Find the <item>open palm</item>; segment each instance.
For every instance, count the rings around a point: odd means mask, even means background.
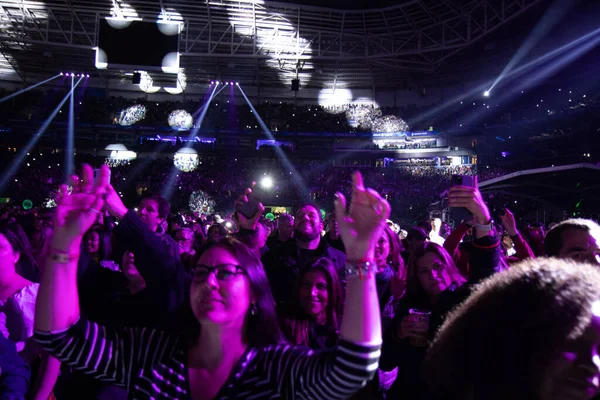
[[[340,234],[345,246],[348,258],[354,261],[366,259],[373,259],[375,245],[383,231],[385,223],[390,214],[390,204],[372,189],[365,189],[362,176],[358,171],[353,174],[353,188],[351,204],[348,213],[346,212],[347,206],[345,197],[340,193],[336,194],[337,198],[335,205],[336,218],[339,224]]]

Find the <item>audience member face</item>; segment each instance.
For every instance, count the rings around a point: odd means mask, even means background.
[[[600,358],[599,354],[600,344],[600,320],[599,316],[593,316],[590,324],[581,337],[568,343],[556,350],[542,377],[539,392],[539,400],[589,400],[600,394]]]
[[[451,279],[443,259],[442,259],[432,252],[427,252],[425,255],[416,261],[417,272],[422,289],[423,288],[430,298],[436,298],[438,295],[449,287],[451,283]]]
[[[150,199],[143,199],[138,209],[138,215],[142,220],[152,231],[156,231],[157,227],[164,220],[159,215],[159,207],[158,203],[154,200]]]
[[[281,241],[286,241],[292,237],[293,236],[294,226],[294,221],[292,220],[283,220],[285,221],[280,220],[279,223],[278,231],[279,233],[279,237]]]
[[[195,274],[192,282],[190,295],[192,311],[201,324],[215,324],[242,329],[244,320],[248,312],[252,298],[250,284],[246,275],[238,271],[239,262],[235,256],[226,249],[219,247],[213,247],[202,254],[196,266]],[[209,268],[220,268],[214,271]]]
[[[175,239],[179,246],[180,254],[191,253],[192,251],[194,239],[193,232],[189,231],[178,231],[176,234],[176,239]]]
[[[306,313],[311,317],[315,318],[322,314],[326,310],[328,303],[328,282],[326,274],[320,270],[316,269],[306,273],[303,278],[301,283],[299,296],[300,303]]]
[[[225,236],[222,236],[218,228],[216,227],[212,228],[211,228],[208,233],[208,238],[210,241],[217,242],[223,238]]]
[[[329,218],[329,234],[331,238],[335,240],[339,238],[340,234],[339,233],[339,226],[337,222],[336,218],[332,217],[333,218]]]
[[[387,259],[389,255],[390,251],[390,245],[388,236],[385,230],[381,235],[375,247],[375,256],[378,266],[385,266],[387,263]]]
[[[87,253],[90,254],[95,254],[99,251],[100,243],[100,236],[98,232],[94,231],[92,231],[87,234],[85,238],[85,248]]]
[[[564,231],[561,236],[562,245],[559,254],[559,258],[567,258],[582,262],[587,262],[595,264],[600,264],[600,246],[599,248],[600,238],[597,232],[589,232],[583,229],[575,228],[571,228]]]
[[[0,234],[0,270],[4,270],[6,268],[14,268],[19,259],[20,254],[14,250],[12,246],[6,237],[2,234]]]
[[[171,221],[169,225],[169,228],[170,232],[176,232],[180,227],[180,225],[178,221]]]
[[[309,206],[306,206],[297,211],[294,227],[294,235],[296,239],[305,242],[309,242],[319,238],[323,227],[320,212],[313,207]]]
[[[262,224],[258,224],[258,228],[257,247],[258,249],[262,249],[266,244],[269,234],[268,228],[264,225]]]

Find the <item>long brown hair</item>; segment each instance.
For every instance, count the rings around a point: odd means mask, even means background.
[[[460,286],[466,282],[466,279],[461,275],[449,253],[444,248],[433,242],[426,242],[423,246],[414,251],[410,258],[408,265],[407,282],[407,295],[413,297],[425,300],[429,298],[420,283],[417,263],[426,253],[432,253],[442,260],[443,264],[451,279],[452,284]]]
[[[391,266],[395,273],[401,276],[405,275],[405,267],[403,259],[401,254],[402,248],[398,235],[386,224],[384,228],[384,233],[386,234],[389,244],[389,253],[387,259],[387,264]]]
[[[294,300],[289,317],[284,320],[284,328],[288,337],[294,344],[301,345],[309,345],[309,328],[311,320],[300,303],[300,290],[304,277],[308,272],[315,271],[319,271],[325,274],[327,281],[328,301],[325,313],[325,327],[336,333],[339,329],[344,301],[341,282],[338,274],[332,262],[326,258],[319,258],[303,267],[294,285]]]
[[[275,309],[275,302],[271,292],[270,286],[262,264],[251,249],[233,237],[226,237],[216,242],[209,242],[195,255],[193,265],[195,267],[201,255],[212,248],[221,248],[233,254],[246,273],[252,294],[255,300],[256,309],[254,314],[249,311],[247,316],[244,337],[249,346],[259,347],[287,343],[280,329]],[[199,322],[194,318],[191,322],[194,326],[188,339],[195,340],[201,328]]]

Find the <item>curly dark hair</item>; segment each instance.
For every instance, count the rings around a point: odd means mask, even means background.
[[[542,379],[545,368],[550,362],[554,352],[569,341],[580,337],[590,323],[592,316],[592,306],[600,297],[600,271],[595,266],[555,259],[532,259],[497,274],[477,285],[469,298],[449,314],[443,325],[438,332],[426,359],[425,370],[432,398],[481,400],[524,399],[536,398],[536,392]]]

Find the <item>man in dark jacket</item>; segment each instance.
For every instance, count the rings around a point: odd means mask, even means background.
[[[321,235],[324,226],[320,210],[317,206],[311,203],[306,203],[298,208],[295,215],[294,228],[294,239],[284,245],[265,254],[262,259],[273,294],[279,309],[287,307],[292,300],[293,288],[301,268],[309,262],[321,257],[327,258],[333,263],[343,282],[346,257],[344,253],[330,246]]]
[[[107,277],[105,271],[86,271],[81,275],[80,284],[89,285],[92,293],[94,285],[97,289],[112,291],[106,294],[102,305],[105,309],[112,308],[110,312],[114,324],[139,325],[148,327],[167,328],[171,327],[172,317],[185,304],[189,281],[180,259],[178,245],[170,236],[157,233],[159,224],[168,217],[170,207],[168,202],[160,196],[153,196],[143,199],[137,211],[128,210],[111,186],[106,201],[106,206],[109,213],[121,221],[113,231],[114,243],[113,259],[120,263],[125,259],[134,259],[134,263],[128,263],[128,269],[120,268],[125,272],[136,271],[140,282],[136,285],[139,289],[130,294],[131,282],[130,276],[117,273],[118,277]],[[105,283],[103,288],[98,288],[96,284],[101,281]],[[96,300],[103,298],[95,294]],[[107,280],[113,283],[108,284]],[[112,301],[107,300],[112,297]]]

